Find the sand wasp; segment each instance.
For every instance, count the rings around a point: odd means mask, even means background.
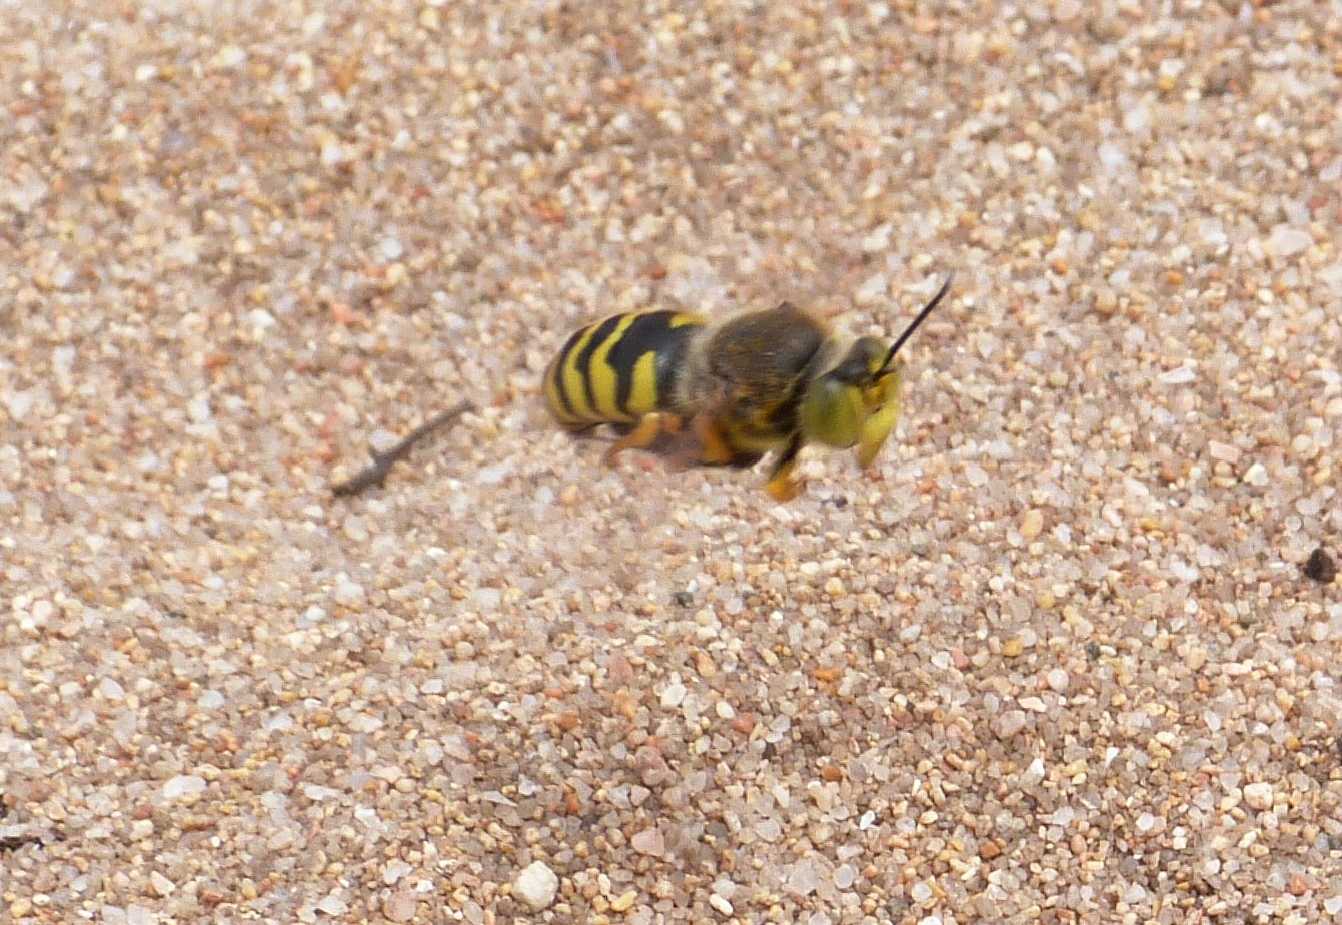
[[[903,363],[897,352],[946,295],[954,277],[950,277],[893,344],[871,336],[850,338],[836,334],[824,320],[786,301],[773,308],[742,313],[714,322],[700,314],[663,310],[621,313],[587,325],[572,333],[546,369],[542,386],[549,411],[565,429],[576,433],[605,423],[625,432],[604,454],[609,465],[623,449],[648,447],[664,434],[679,434],[688,422],[697,444],[692,461],[702,465],[753,466],[769,451],[777,454],[767,485],[768,492],[780,502],[794,498],[801,488],[794,476],[801,449],[807,442],[857,450],[858,463],[865,469],[871,466],[897,421],[901,404]]]

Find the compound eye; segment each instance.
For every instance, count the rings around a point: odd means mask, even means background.
[[[848,384],[859,385],[869,382],[880,369],[885,351],[880,341],[874,337],[864,336],[856,340],[840,360],[826,375]]]
[[[864,371],[869,376],[877,374],[881,369],[888,351],[888,346],[879,339],[869,335],[858,338],[849,354],[860,360]]]

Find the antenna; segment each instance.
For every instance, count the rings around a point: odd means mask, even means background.
[[[908,326],[891,347],[881,368],[888,369],[898,351],[937,306],[949,290],[954,278],[954,270],[947,277],[941,288]]]

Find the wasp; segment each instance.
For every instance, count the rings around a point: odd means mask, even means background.
[[[649,447],[662,436],[680,434],[687,426],[697,440],[690,461],[707,466],[751,467],[770,452],[777,454],[765,489],[778,501],[792,500],[801,490],[795,475],[801,449],[809,442],[842,449],[855,447],[860,468],[869,469],[896,424],[901,409],[903,361],[897,352],[950,291],[953,274],[893,343],[871,336],[852,338],[838,334],[821,318],[786,301],[773,308],[744,312],[714,322],[698,313],[664,310],[621,313],[583,326],[571,334],[544,372],[543,389],[548,411],[565,429],[577,433],[606,423],[624,432],[606,451],[605,462],[612,465],[623,449]]]

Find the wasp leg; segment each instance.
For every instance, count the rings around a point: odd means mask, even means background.
[[[876,457],[894,429],[900,417],[903,391],[902,380],[903,362],[895,363],[894,372],[885,378],[879,387],[877,410],[868,417],[862,426],[857,455],[861,469],[871,471]]]
[[[694,418],[693,425],[694,432],[700,443],[699,462],[709,465],[725,465],[731,463],[737,454],[729,444],[716,418],[705,413]]]
[[[737,452],[727,465],[733,468],[742,469],[752,468],[762,459],[765,454],[760,452],[746,451]]]
[[[691,429],[695,434],[695,442],[682,448],[669,458],[673,469],[683,471],[692,467],[728,467],[740,469],[751,468],[759,462],[765,454],[757,451],[736,449],[723,434],[718,424],[709,415],[696,420]]]
[[[796,434],[789,441],[775,465],[766,489],[776,501],[785,502],[794,499],[801,492],[801,485],[793,476],[798,463],[799,454],[804,442],[800,434]]]
[[[742,454],[732,448],[713,412],[705,410],[691,419],[690,428],[696,442],[681,449],[671,456],[670,465],[679,472],[695,466],[720,466],[733,465],[742,459]]]
[[[606,465],[614,465],[620,452],[628,448],[647,448],[663,433],[675,434],[681,427],[681,421],[678,416],[662,412],[652,412],[642,416],[634,427],[608,448],[603,457]]]

